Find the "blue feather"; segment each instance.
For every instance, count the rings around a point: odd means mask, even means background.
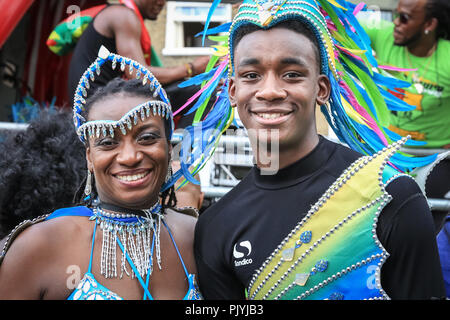
[[[223,32],[228,32],[230,27],[232,23],[230,22],[228,22],[217,27],[209,29],[205,31],[200,32],[195,35],[195,37],[197,37],[201,35],[206,35],[217,34]]]
[[[202,46],[204,46],[204,43],[206,35],[210,22],[210,21],[215,10],[218,6],[220,4],[221,0],[214,0],[209,10],[206,21],[205,22],[205,26],[203,32],[202,42]]]
[[[215,73],[216,72],[218,67],[215,67],[207,73],[203,73],[193,77],[177,85],[181,88],[186,87],[194,85],[198,85],[202,83],[204,81],[206,81],[212,78],[212,77]]]

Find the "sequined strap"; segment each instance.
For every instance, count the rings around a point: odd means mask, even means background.
[[[50,214],[46,214],[35,218],[31,220],[25,220],[23,221],[19,224],[11,231],[7,237],[0,241],[0,247],[2,247],[3,248],[0,255],[0,267],[6,254],[11,245],[14,240],[22,231],[31,226],[40,222],[44,221],[49,215]]]

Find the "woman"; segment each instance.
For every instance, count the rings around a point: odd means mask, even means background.
[[[0,270],[0,299],[200,299],[195,283],[195,264],[193,256],[193,233],[196,220],[194,211],[187,209],[182,212],[168,206],[175,206],[174,188],[166,189],[171,176],[167,174],[170,163],[172,120],[170,106],[162,89],[150,72],[131,60],[108,53],[100,56],[94,64],[85,73],[80,81],[75,100],[74,117],[78,135],[85,142],[88,173],[83,194],[77,193],[84,205],[58,210],[19,233],[20,226],[7,241]],[[144,78],[148,77],[150,86],[139,80],[115,80],[97,91],[83,103],[83,107],[77,102],[84,98],[81,93],[87,86],[93,70],[99,69],[102,64],[111,60],[113,64],[121,62],[139,70]],[[149,87],[159,99],[151,98]],[[166,191],[160,194],[163,184]]]

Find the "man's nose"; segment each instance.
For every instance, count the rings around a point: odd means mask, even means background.
[[[282,82],[277,75],[271,73],[266,76],[260,84],[259,90],[256,92],[255,97],[258,99],[270,101],[287,98],[287,93],[283,86]]]

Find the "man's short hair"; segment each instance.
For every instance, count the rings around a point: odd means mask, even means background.
[[[316,61],[320,69],[320,63],[319,44],[315,35],[311,29],[305,24],[298,20],[285,20],[281,22],[274,25],[269,29],[276,28],[283,28],[294,31],[303,35],[307,37],[313,44],[313,48],[315,53]],[[256,31],[261,30],[266,30],[254,24],[246,24],[239,28],[235,33],[232,45],[233,51],[239,42],[244,36]]]

